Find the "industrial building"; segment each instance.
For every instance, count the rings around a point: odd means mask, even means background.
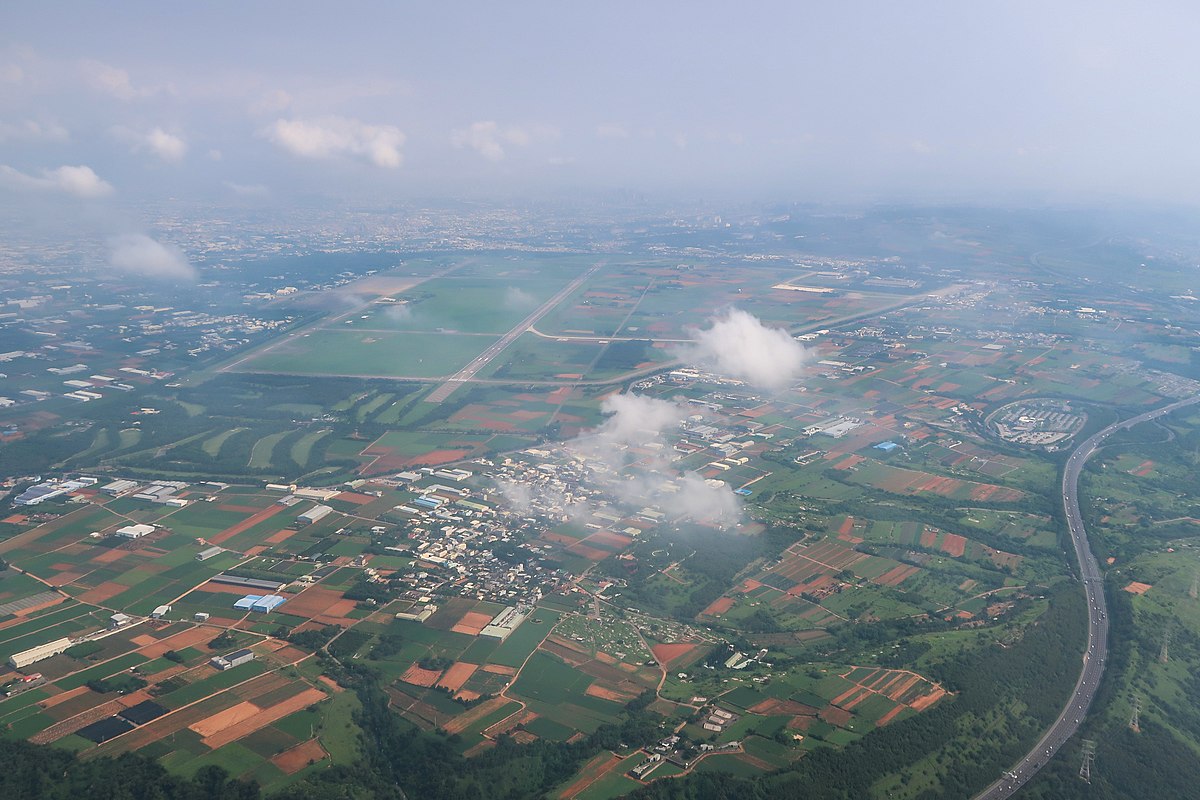
[[[14,654],[9,657],[9,664],[16,669],[21,669],[34,663],[64,652],[73,644],[69,638],[64,637]]]
[[[212,546],[196,554],[195,559],[198,561],[205,561],[225,551],[224,549],[218,546]]]
[[[263,589],[271,591],[277,591],[283,587],[287,583],[282,581],[272,581],[254,578],[249,578],[222,573],[210,578],[212,582],[238,586],[254,589]]]
[[[486,626],[481,630],[479,635],[499,639],[503,642],[526,618],[529,612],[523,607],[510,607],[506,608],[501,612]]]
[[[218,656],[211,659],[209,663],[216,668],[223,671],[249,662],[255,660],[255,655],[250,649],[242,649],[228,654],[225,656]]]
[[[160,605],[153,610],[150,615],[152,619],[160,619],[167,615],[171,610],[171,605]]]
[[[422,605],[414,604],[411,608],[406,611],[396,613],[394,618],[398,619],[423,622],[430,618],[438,610],[438,606],[433,604]]]
[[[315,523],[323,518],[333,511],[331,507],[323,505],[317,505],[297,517],[297,521],[303,525],[307,525]]]
[[[139,484],[135,481],[120,479],[112,482],[100,488],[100,491],[114,497],[119,495],[139,488]]]
[[[235,609],[264,613],[269,613],[284,603],[287,599],[278,595],[247,595],[233,603]]]
[[[119,529],[115,533],[116,536],[129,539],[136,539],[147,535],[153,533],[155,529],[153,525],[143,524],[132,524]]]

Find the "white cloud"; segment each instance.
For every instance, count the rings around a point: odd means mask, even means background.
[[[84,165],[74,166],[64,165],[52,170],[42,170],[42,177],[32,176],[6,165],[0,165],[0,181],[19,188],[48,191],[60,191],[81,198],[99,198],[113,193],[113,187],[101,178],[89,167]]]
[[[114,127],[111,132],[115,137],[129,144],[133,153],[149,152],[164,161],[173,162],[181,160],[187,151],[187,144],[181,137],[167,132],[160,127],[155,127],[148,131],[135,130],[125,127]]]
[[[224,181],[224,185],[234,193],[241,196],[264,196],[269,194],[268,188],[261,184],[255,184],[249,185],[236,183],[231,181]]]
[[[615,124],[603,124],[598,126],[595,131],[597,138],[604,139],[628,139],[630,134],[627,128],[621,125]]]
[[[121,100],[127,101],[148,96],[154,92],[150,89],[133,87],[128,71],[98,61],[88,60],[80,64],[86,80],[91,87]]]
[[[293,96],[285,90],[279,89],[264,94],[253,103],[250,109],[252,113],[277,114],[287,110],[293,104]]]
[[[452,131],[451,140],[455,147],[472,149],[488,160],[495,162],[503,160],[507,154],[504,146],[527,147],[536,140],[553,140],[558,138],[559,130],[548,126],[538,125],[521,127],[515,126],[502,127],[496,121],[481,121],[472,123],[469,127]]]
[[[195,278],[196,273],[181,250],[173,245],[161,243],[143,234],[126,234],[110,238],[108,243],[111,251],[109,262],[112,267],[120,272],[153,278],[170,278],[191,280]]]
[[[187,150],[187,145],[183,139],[175,135],[168,133],[161,128],[156,127],[145,136],[145,144],[151,151],[160,158],[167,161],[178,161],[184,156]]]
[[[295,156],[322,159],[338,156],[358,156],[379,167],[396,168],[402,164],[403,158],[401,150],[406,138],[404,133],[394,126],[366,124],[358,120],[339,117],[327,117],[313,120],[277,120],[263,134],[276,145]]]
[[[69,133],[65,127],[56,123],[44,123],[28,119],[17,122],[0,122],[0,142],[17,140],[34,141],[51,141],[62,142],[69,140]]]
[[[505,292],[504,299],[504,303],[505,307],[516,310],[524,310],[534,308],[537,304],[537,298],[528,292],[517,287],[508,287]]]
[[[7,64],[0,67],[0,82],[16,84],[23,81],[25,73],[21,66],[14,64]]]
[[[693,330],[694,344],[679,348],[677,354],[684,359],[728,376],[746,381],[758,387],[772,391],[785,388],[800,377],[808,357],[807,351],[784,330],[767,327],[754,315],[738,309],[729,309],[724,315],[710,319],[711,327],[705,330]]]

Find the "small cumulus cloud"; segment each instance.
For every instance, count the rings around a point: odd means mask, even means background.
[[[109,241],[110,254],[109,263],[112,268],[123,273],[158,279],[180,279],[193,280],[196,274],[183,252],[176,246],[159,242],[144,234],[127,234],[113,237]]]
[[[16,122],[6,122],[0,121],[0,142],[11,141],[43,141],[64,142],[70,138],[68,130],[60,124],[41,122],[29,119]]]
[[[66,165],[50,170],[43,170],[41,177],[29,175],[6,165],[0,165],[0,181],[16,188],[44,191],[54,191],[63,192],[80,198],[91,199],[107,196],[113,192],[113,187],[101,178],[89,167],[84,165],[74,166]]]
[[[516,287],[508,287],[505,292],[504,299],[504,305],[510,309],[519,310],[532,309],[537,303],[536,298],[528,292]]]
[[[183,139],[167,132],[157,126],[146,135],[145,143],[149,150],[162,159],[168,161],[178,161],[186,154],[187,146]]]
[[[82,62],[81,67],[86,81],[93,89],[108,94],[121,100],[128,101],[149,96],[154,93],[151,89],[133,86],[129,73],[125,70],[96,60],[89,60]]]
[[[265,185],[259,184],[242,184],[230,181],[224,181],[224,186],[237,195],[249,197],[258,196],[265,196],[269,194],[269,190]]]
[[[502,126],[494,121],[480,121],[472,123],[469,127],[452,131],[451,140],[455,147],[472,149],[486,159],[495,162],[503,160],[507,156],[506,146],[526,147],[538,140],[555,140],[560,135],[557,129],[545,125],[524,126]]]
[[[252,113],[277,114],[289,109],[293,102],[293,96],[285,90],[280,89],[265,93],[254,102],[250,109]]]
[[[139,131],[122,127],[113,128],[113,135],[119,139],[130,144],[133,153],[148,152],[164,161],[171,162],[176,162],[182,159],[187,151],[187,144],[181,137],[166,131],[160,127],[155,127],[148,131]]]
[[[694,343],[677,349],[676,354],[686,360],[725,375],[745,381],[755,386],[771,391],[784,389],[801,376],[808,357],[807,351],[784,330],[766,326],[754,315],[733,307],[722,315],[710,319],[711,327],[692,331]]]
[[[630,135],[629,129],[621,125],[609,123],[597,126],[596,133],[597,138],[604,139],[628,139]]]
[[[322,159],[344,156],[359,157],[378,167],[397,168],[404,162],[401,150],[406,138],[404,133],[394,126],[367,124],[355,119],[339,117],[326,117],[312,120],[295,119],[289,120],[279,119],[264,131],[264,136],[285,151],[300,157]]]

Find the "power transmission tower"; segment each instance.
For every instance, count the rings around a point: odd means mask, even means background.
[[[1081,778],[1090,784],[1090,776],[1091,768],[1095,758],[1096,744],[1095,740],[1082,740],[1082,762],[1079,774]]]
[[[1129,728],[1136,733],[1140,733],[1140,712],[1141,702],[1140,697],[1134,695],[1131,717],[1129,723]]]
[[[1170,629],[1168,627],[1164,632],[1163,642],[1159,653],[1158,660],[1160,664],[1167,664],[1169,660]]]

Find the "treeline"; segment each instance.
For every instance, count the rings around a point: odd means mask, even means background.
[[[259,800],[261,793],[257,784],[232,780],[222,768],[211,766],[203,767],[190,779],[172,775],[151,759],[132,754],[81,761],[66,751],[47,746],[32,745],[25,742],[0,739],[0,796],[8,800]]]

